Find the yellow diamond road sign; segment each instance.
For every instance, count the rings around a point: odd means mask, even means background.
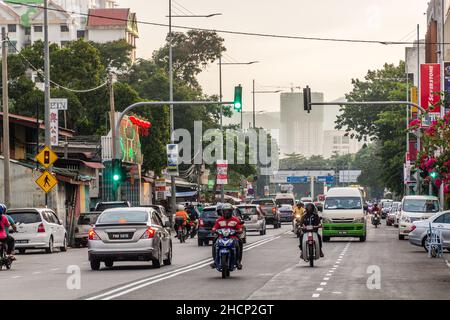
[[[35,181],[38,186],[46,193],[48,193],[57,183],[58,182],[56,178],[51,174],[47,171],[44,171],[42,175]]]
[[[36,157],[36,159],[40,164],[46,168],[50,167],[58,158],[56,154],[47,146],[43,148]]]

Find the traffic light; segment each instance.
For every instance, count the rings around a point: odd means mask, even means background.
[[[310,113],[311,109],[311,90],[308,85],[307,87],[303,89],[304,109],[306,111],[309,113]]]
[[[430,173],[430,177],[434,180],[434,179],[438,178],[439,174],[436,172],[434,171]]]
[[[241,112],[242,110],[242,89],[241,85],[235,87],[234,98],[234,110],[238,112]]]
[[[122,160],[120,159],[113,159],[112,166],[112,179],[114,188],[118,188],[116,187],[123,181],[125,177],[123,174],[122,164]]]

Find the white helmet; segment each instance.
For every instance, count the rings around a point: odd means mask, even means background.
[[[177,206],[177,210],[180,211],[184,211],[185,210],[185,206],[181,204]]]

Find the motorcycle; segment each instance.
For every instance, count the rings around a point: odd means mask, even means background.
[[[379,214],[374,214],[372,218],[372,225],[376,226],[374,227],[376,228],[381,224],[380,219],[380,218]]]
[[[190,238],[194,238],[197,235],[198,231],[198,222],[196,221],[191,221],[190,224],[190,233],[189,231]]]
[[[296,214],[294,217],[293,225],[293,231],[296,235],[298,239],[299,238],[301,234],[301,228],[300,221],[301,223],[301,218],[300,214]]]
[[[175,223],[176,237],[179,239],[180,243],[184,243],[188,236],[186,226],[184,225],[185,221],[183,218],[177,217],[175,219]]]
[[[305,234],[302,240],[302,258],[305,262],[309,262],[310,267],[314,267],[314,260],[318,260],[320,256],[320,244],[318,236],[318,226],[307,226],[302,229]]]
[[[6,248],[6,244],[2,243],[0,243],[0,271],[5,265],[5,267],[8,271],[11,267],[13,260],[9,257],[7,257]]]
[[[237,255],[235,244],[235,240],[231,237],[236,234],[235,230],[227,229],[220,229],[216,231],[219,235],[215,245],[216,255],[215,264],[218,271],[222,273],[222,278],[226,278],[230,276],[230,272],[234,271],[236,269]]]

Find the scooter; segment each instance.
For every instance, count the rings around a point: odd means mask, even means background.
[[[227,229],[220,229],[216,231],[219,235],[215,245],[216,255],[215,264],[217,271],[221,272],[223,279],[230,277],[230,273],[236,269],[237,255],[235,244],[236,240],[231,237],[236,234],[235,230]]]
[[[372,225],[376,226],[374,227],[376,228],[381,224],[380,220],[380,216],[378,214],[374,214],[374,216],[372,218]]]
[[[294,217],[293,224],[293,231],[296,235],[298,239],[301,235],[301,224],[300,226],[301,216],[298,214],[297,213]]]
[[[309,262],[310,267],[314,267],[314,261],[320,259],[320,244],[318,236],[318,231],[319,227],[315,226],[307,226],[301,230],[305,233],[302,240],[302,257],[305,262]]]
[[[186,239],[188,236],[186,226],[183,225],[185,221],[184,220],[183,218],[177,218],[179,217],[175,218],[175,223],[176,237],[179,239],[180,243],[184,243]]]
[[[190,233],[189,231],[190,238],[194,238],[197,234],[198,230],[198,225],[197,221],[191,221],[190,224]]]

